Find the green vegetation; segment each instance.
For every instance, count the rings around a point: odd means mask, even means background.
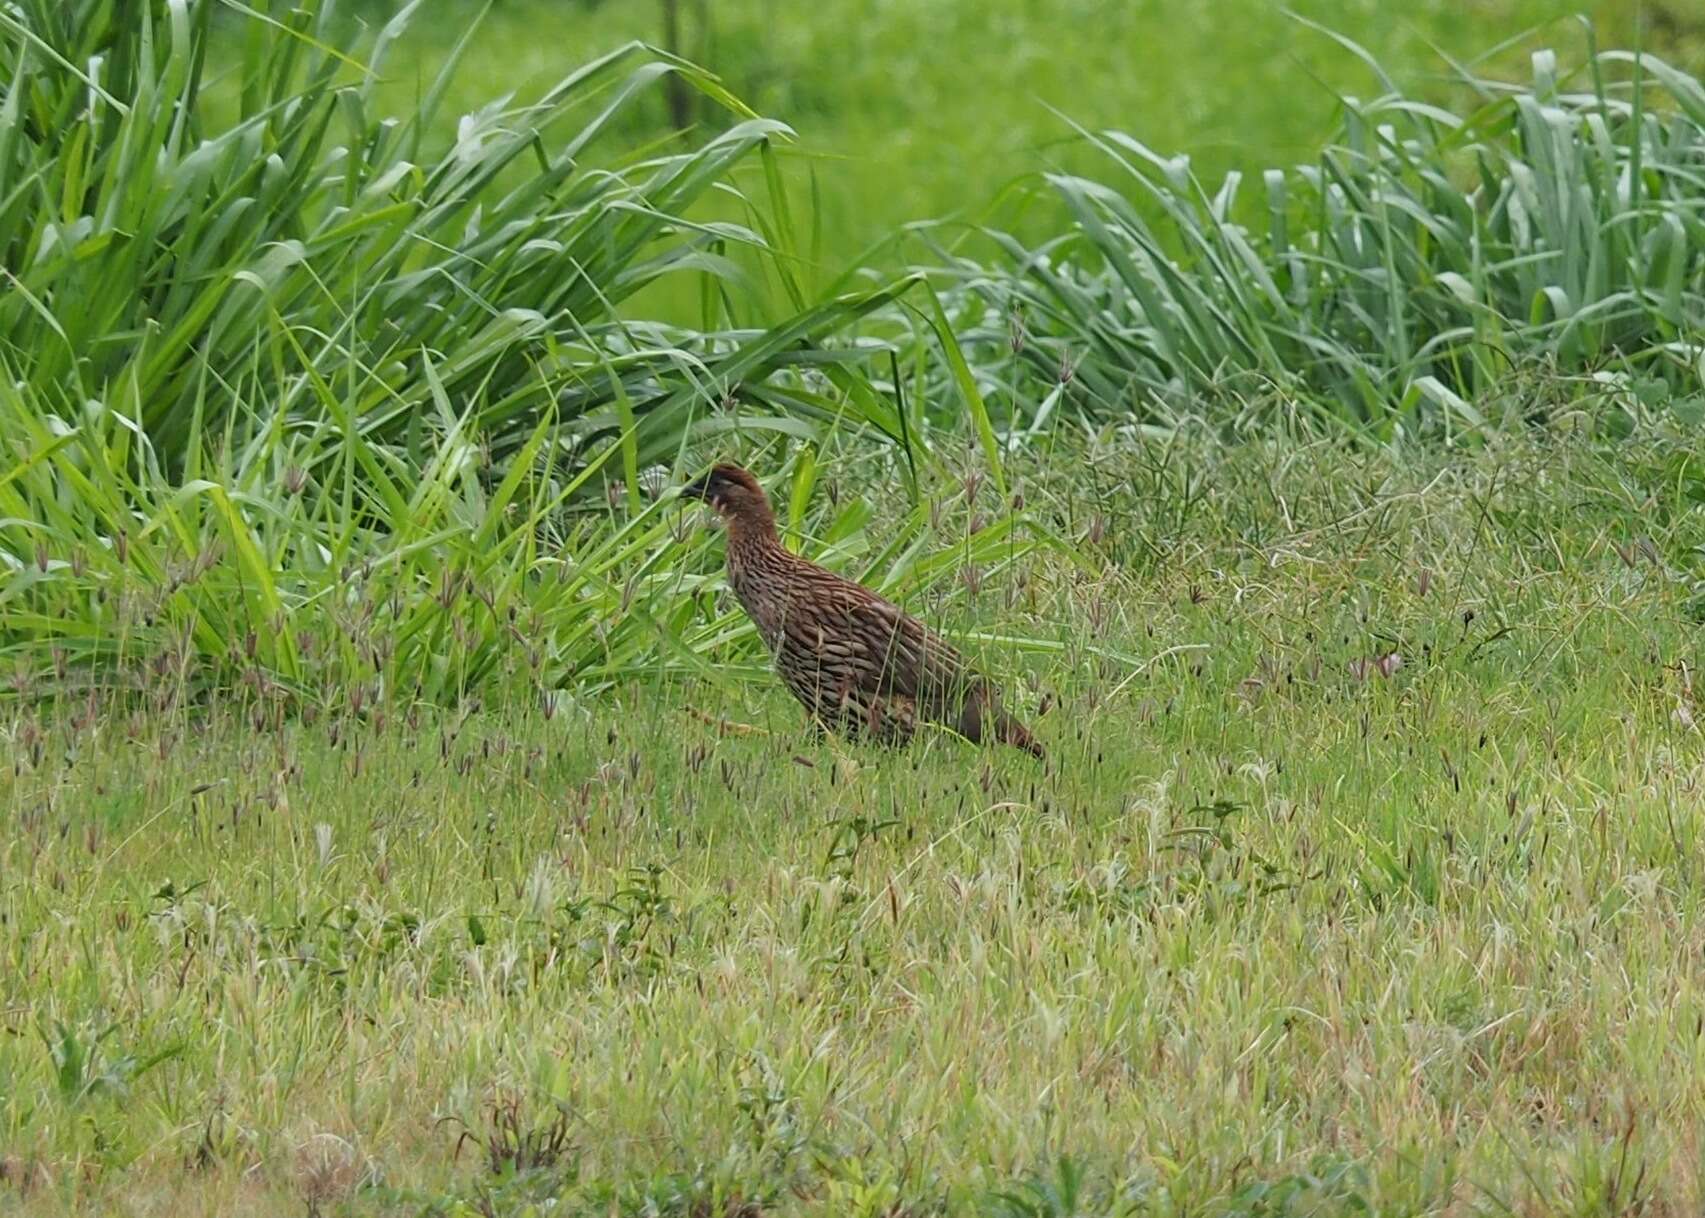
[[[1006,261],[993,273],[969,259],[957,260],[971,316],[994,320],[963,338],[988,362],[1014,353],[1013,412],[1034,401],[1038,419],[1064,395],[1076,409],[1103,417],[1188,417],[1224,388],[1267,388],[1387,439],[1396,429],[1479,427],[1495,410],[1523,416],[1533,405],[1504,395],[1512,367],[1604,375],[1697,397],[1705,367],[1697,334],[1705,309],[1705,260],[1696,149],[1705,141],[1705,86],[1658,58],[1640,57],[1626,88],[1608,76],[1635,57],[1609,52],[1569,78],[1560,78],[1554,54],[1541,52],[1529,88],[1512,88],[1469,76],[1477,103],[1460,114],[1392,92],[1347,110],[1345,130],[1313,165],[1262,174],[1263,217],[1254,230],[1244,224],[1240,173],[1206,185],[1183,157],[1164,157],[1119,131],[1092,136],[1118,173],[1112,181],[1050,175],[1077,224],[1034,250],[997,233]],[[1164,214],[1161,224],[1145,220],[1145,203]],[[1643,89],[1642,72],[1666,88]]]
[[[67,691],[11,720],[4,796],[0,1099],[10,1211],[372,1214],[1021,1214],[1686,1213],[1705,1200],[1698,1169],[1699,844],[1695,593],[1673,564],[1704,541],[1698,470],[1665,429],[1642,427],[1613,455],[1571,439],[1501,442],[1467,459],[1410,450],[1353,457],[1331,444],[1104,443],[1057,457],[1024,482],[1041,519],[1067,523],[1096,575],[1038,553],[980,580],[976,618],[1059,623],[1071,636],[1022,696],[1054,756],[1047,767],[940,738],[907,757],[812,743],[792,702],[771,684],[647,683],[555,710],[520,700],[444,712],[394,702],[278,724],[259,695],[238,692],[205,715],[167,673],[129,710]],[[962,492],[943,503],[940,552],[973,508]]]
[[[657,511],[643,511],[640,471],[678,458],[688,439],[771,432],[819,443],[870,432],[904,442],[907,428],[859,369],[877,354],[830,342],[855,319],[891,302],[906,282],[809,305],[760,205],[743,203],[752,226],[680,218],[741,159],[765,159],[777,125],[747,116],[698,150],[587,161],[585,151],[628,103],[673,71],[741,117],[743,107],[700,73],[628,47],[571,74],[533,105],[483,111],[442,151],[429,146],[440,85],[400,124],[372,109],[371,77],[333,49],[330,17],[298,14],[288,32],[253,19],[241,46],[241,111],[227,129],[203,126],[214,4],[164,6],[140,26],[122,5],[41,6],[5,94],[0,166],[13,187],[0,211],[0,248],[14,279],[0,306],[0,421],[12,466],[0,483],[8,644],[23,671],[181,663],[194,684],[261,675],[282,698],[344,696],[363,679],[437,701],[462,694],[518,653],[510,641],[525,632],[531,669],[584,686],[630,671],[660,637],[651,609],[683,630],[693,611],[673,577],[681,560]],[[703,329],[689,331],[623,316],[629,298],[664,277],[691,282],[703,296]],[[753,277],[769,271],[796,308],[778,322],[752,317]],[[618,524],[604,496],[606,465],[626,484]],[[857,535],[860,510],[849,509],[827,540]],[[106,63],[101,83],[69,64]],[[664,572],[665,602],[655,603],[652,573]],[[903,585],[913,555],[888,572]],[[764,204],[787,209],[779,184]]]
[[[1531,91],[1474,84],[1489,99],[1462,118],[1395,94],[1359,109],[1316,169],[1267,175],[1262,228],[1239,224],[1233,178],[1215,190],[1118,134],[1095,141],[1129,167],[1138,203],[1084,177],[1053,177],[1078,226],[1034,251],[995,231],[989,268],[953,254],[913,274],[854,273],[822,288],[801,252],[816,221],[779,169],[779,124],[758,118],[704,73],[631,45],[573,71],[535,101],[485,106],[436,138],[458,62],[452,55],[399,122],[386,116],[377,79],[415,10],[375,31],[367,67],[336,47],[346,31],[329,8],[231,26],[209,0],[142,10],[89,0],[26,8],[6,91],[0,241],[14,286],[0,301],[0,418],[14,465],[0,487],[7,568],[4,643],[24,687],[39,673],[177,667],[198,691],[261,680],[285,704],[342,700],[365,688],[446,704],[500,676],[507,687],[595,689],[642,672],[698,671],[752,634],[724,619],[698,627],[681,576],[707,569],[703,543],[671,526],[656,493],[692,453],[734,445],[788,470],[795,533],[823,468],[879,442],[905,470],[912,511],[901,534],[867,539],[868,503],[855,498],[812,544],[899,594],[923,589],[942,573],[916,546],[925,497],[974,436],[986,474],[1003,485],[1000,451],[1039,437],[1052,417],[1172,422],[1199,409],[1231,419],[1251,400],[1372,431],[1456,434],[1536,405],[1499,395],[1513,365],[1600,372],[1598,395],[1696,393],[1701,230],[1691,152],[1705,134],[1705,89],[1674,67],[1646,61],[1662,89],[1631,90],[1614,52],[1593,61],[1585,96],[1543,56]],[[635,112],[675,79],[729,116],[727,127],[697,147],[621,148]],[[658,291],[695,300],[693,327],[646,319]],[[1010,520],[976,544],[995,547],[1018,526]],[[1464,199],[1463,174],[1478,174],[1480,198]]]
[[[684,50],[721,75],[631,39],[655,36],[656,7],[500,3],[477,25],[461,5],[22,0],[0,10],[0,1211],[64,1213],[767,1216],[1695,1213],[1701,1206],[1697,638],[1705,616],[1705,90],[1698,27],[1654,2],[1638,33],[1664,57],[1596,51],[1591,26],[1568,25],[1556,55],[1493,45],[1565,10],[1420,2],[1395,24],[1385,6],[1320,0],[1294,21],[1263,4],[855,4],[836,20],[784,20],[759,0],[682,4]],[[719,544],[666,488],[712,456],[740,458],[764,474],[793,545],[891,595],[984,655],[1051,758],[981,754],[949,734],[904,755],[812,739],[722,587]],[[1636,30],[1620,5],[1596,37],[1632,46]],[[576,54],[539,32],[572,13]]]
[[[1052,236],[1065,221],[1063,210],[1035,185],[1040,170],[1099,173],[1103,158],[1077,141],[1061,114],[1089,129],[1119,128],[1168,156],[1188,152],[1203,179],[1309,162],[1334,128],[1340,96],[1374,97],[1384,91],[1376,76],[1332,41],[1289,20],[1285,9],[1356,38],[1411,91],[1431,102],[1450,100],[1454,71],[1440,53],[1498,75],[1520,76],[1535,46],[1554,46],[1573,63],[1586,49],[1577,14],[1590,16],[1607,46],[1632,46],[1641,30],[1647,47],[1695,70],[1705,65],[1705,25],[1687,0],[1506,0],[1413,0],[1396,9],[1380,0],[1213,0],[1061,0],[993,6],[976,0],[845,0],[818,17],[778,0],[681,0],[682,51],[717,72],[754,109],[785,118],[802,136],[794,160],[818,174],[826,263],[834,271],[910,222],[953,216],[991,220],[1031,241]],[[538,90],[558,78],[564,61],[590,57],[630,39],[660,40],[662,0],[498,0],[469,50],[469,71],[452,95],[455,112],[477,110],[494,88]],[[423,63],[430,64],[479,9],[476,4],[444,0],[434,9],[463,19],[417,23],[414,35]],[[634,117],[652,131],[667,131],[669,109],[660,95]],[[394,85],[399,102],[412,99],[416,80],[402,75]],[[696,121],[713,124],[716,115],[701,105]]]

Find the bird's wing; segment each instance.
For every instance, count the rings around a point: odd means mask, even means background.
[[[803,599],[809,609],[793,614],[787,630],[797,644],[846,663],[861,688],[928,701],[948,698],[967,675],[965,662],[956,650],[917,619],[866,589],[825,572],[829,579],[816,580]]]

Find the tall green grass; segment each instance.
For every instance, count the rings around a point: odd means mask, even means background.
[[[808,300],[772,146],[787,128],[753,115],[704,71],[636,44],[591,61],[527,104],[495,102],[461,118],[447,147],[432,137],[455,55],[400,119],[379,112],[374,87],[416,4],[352,49],[331,2],[286,9],[176,0],[30,2],[0,12],[0,444],[0,637],[25,689],[52,671],[181,665],[194,685],[242,680],[270,694],[359,697],[366,685],[450,697],[517,663],[539,683],[599,684],[644,663],[689,663],[729,625],[694,634],[692,602],[653,586],[693,568],[700,548],[656,498],[695,442],[748,451],[778,437],[800,447],[798,493],[809,495],[817,456],[860,434],[901,445],[909,473],[921,462],[909,422],[869,382],[875,351],[834,337],[915,286],[909,279]],[[610,149],[599,137],[671,75],[730,113],[732,122],[702,144]],[[686,282],[702,299],[702,328],[690,331],[646,320],[636,298],[662,281]],[[844,508],[821,522],[842,543],[859,524]],[[742,193],[731,171],[749,162],[760,194]]]
[[[1379,436],[1480,427],[1503,407],[1512,367],[1595,372],[1645,398],[1697,395],[1705,86],[1659,60],[1606,53],[1569,78],[1543,53],[1527,89],[1461,75],[1476,104],[1457,113],[1389,91],[1370,103],[1346,99],[1344,136],[1314,164],[1264,177],[1265,225],[1248,225],[1236,174],[1210,190],[1188,166],[1114,132],[1092,137],[1122,172],[1115,184],[1053,174],[1077,228],[1035,249],[997,232],[1003,266],[947,255],[948,283],[848,273],[819,296],[802,230],[817,219],[791,201],[775,148],[788,129],[753,114],[705,71],[636,43],[592,61],[526,104],[496,101],[460,118],[451,142],[434,138],[459,65],[454,53],[399,119],[384,116],[377,82],[416,5],[353,47],[331,3],[277,10],[196,0],[29,2],[0,12],[0,559],[0,642],[17,690],[65,689],[73,671],[102,689],[147,667],[182,672],[184,690],[248,688],[261,706],[403,694],[445,700],[505,677],[537,689],[586,688],[743,654],[750,632],[693,593],[715,557],[660,491],[707,451],[755,453],[776,472],[794,539],[905,595],[1011,552],[1021,522],[967,494],[961,544],[927,563],[934,487],[962,449],[1004,499],[1003,446],[1042,436],[1061,409],[1119,421],[1247,411],[1249,401],[1323,414]],[[637,106],[672,76],[729,116],[702,144],[611,145]],[[904,501],[814,498],[820,475],[844,459]],[[660,285],[698,297],[696,329],[648,319],[644,301]]]
[[[1517,369],[1596,374],[1697,402],[1705,352],[1705,183],[1698,157],[1705,140],[1705,85],[1649,54],[1594,53],[1572,74],[1561,71],[1553,51],[1535,53],[1531,84],[1511,87],[1459,69],[1464,104],[1452,110],[1408,97],[1382,72],[1383,91],[1373,99],[1344,98],[1340,136],[1312,164],[1267,169],[1254,191],[1238,172],[1215,184],[1198,178],[1188,157],[1163,155],[1120,131],[1085,132],[1113,167],[1106,181],[1058,173],[1048,178],[1075,218],[1071,230],[1035,247],[993,231],[1003,257],[992,265],[949,255],[968,345],[1021,424],[1036,427],[1062,402],[1097,417],[1162,419],[1211,410],[1216,395],[1262,392],[1376,434],[1479,427]]]
[[[379,32],[365,62],[336,47],[335,5],[309,5],[278,19],[252,9],[221,39],[208,0],[158,0],[139,7],[95,0],[64,6],[39,1],[1,19],[7,38],[0,168],[9,186],[0,215],[0,247],[13,289],[0,304],[6,360],[42,406],[72,412],[95,399],[139,425],[169,469],[185,469],[208,437],[251,435],[282,419],[328,421],[367,440],[408,449],[437,394],[478,405],[471,421],[499,452],[519,446],[540,413],[557,408],[574,424],[563,435],[583,448],[656,408],[676,439],[689,404],[710,402],[799,359],[797,352],[859,310],[848,301],[768,334],[743,303],[753,270],[792,274],[760,233],[769,201],[737,200],[753,224],[697,223],[686,217],[707,194],[733,192],[728,171],[786,136],[785,126],[755,117],[705,73],[634,44],[578,68],[530,105],[491,104],[460,119],[453,144],[437,148],[430,133],[456,58],[446,63],[412,112],[397,120],[371,108],[385,54],[419,6],[410,6]],[[680,76],[739,120],[698,149],[601,150],[598,136],[664,76]],[[665,276],[702,277],[707,335],[635,323],[622,305]],[[236,120],[215,129],[206,119],[216,75],[236,79]]]

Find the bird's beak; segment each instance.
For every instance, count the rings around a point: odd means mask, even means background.
[[[683,499],[695,499],[703,501],[708,499],[708,490],[709,476],[707,475],[681,487],[679,497]]]

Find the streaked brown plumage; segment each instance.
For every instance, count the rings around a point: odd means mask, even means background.
[[[780,543],[768,499],[752,474],[735,465],[717,465],[709,474],[683,489],[682,495],[708,502],[728,524],[727,563],[731,587],[770,651],[783,682],[821,725],[851,737],[865,736],[895,745],[909,742],[919,722],[947,725],[974,742],[999,741],[1043,757],[1043,749],[1017,720],[1002,708],[997,689],[942,638],[880,596],[786,550]]]

